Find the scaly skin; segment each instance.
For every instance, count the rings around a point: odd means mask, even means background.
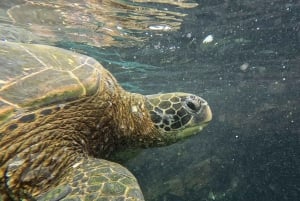
[[[142,193],[134,176],[125,168],[118,164],[106,160],[112,152],[125,150],[129,148],[160,146],[170,144],[200,131],[212,118],[210,108],[204,100],[194,95],[182,93],[174,93],[145,96],[124,91],[111,74],[92,58],[48,46],[19,44],[1,42],[0,61],[8,66],[9,74],[13,74],[20,69],[32,69],[32,74],[20,75],[0,88],[0,116],[2,120],[0,124],[0,200],[92,200],[144,200]],[[33,89],[39,87],[39,76],[47,77],[47,73],[56,75],[50,78],[55,82],[63,81],[64,86],[50,85],[48,90],[36,95]],[[28,91],[23,103],[19,97],[13,98],[23,89]],[[10,66],[14,61],[9,59],[14,52],[19,54],[17,65]],[[25,63],[27,66],[17,66]],[[85,75],[86,70],[91,73]],[[54,90],[58,95],[52,94]]]

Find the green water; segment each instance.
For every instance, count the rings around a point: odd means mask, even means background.
[[[297,0],[282,1],[284,0],[246,1],[197,0],[199,6],[192,8],[180,8],[166,4],[155,3],[142,5],[147,8],[157,8],[161,12],[165,10],[186,14],[188,16],[172,15],[171,20],[161,23],[156,15],[150,16],[144,28],[129,27],[122,32],[131,35],[130,39],[119,36],[111,37],[118,41],[107,46],[99,39],[108,33],[86,27],[82,24],[55,34],[51,33],[49,38],[28,29],[18,23],[12,25],[6,17],[1,18],[1,39],[35,42],[54,45],[86,54],[95,58],[114,74],[123,87],[129,91],[147,94],[175,91],[183,91],[198,94],[208,101],[213,111],[214,118],[211,124],[198,135],[178,144],[167,147],[146,150],[124,164],[136,175],[147,201],[209,201],[214,200],[227,201],[295,201],[300,199],[300,112],[299,108],[300,98],[300,4]],[[169,31],[148,29],[151,25],[171,24],[178,21],[182,22],[179,28]],[[68,37],[68,33],[77,31],[88,33],[86,37]],[[4,1],[1,6],[3,13],[12,6],[13,1]],[[213,39],[210,43],[203,43],[204,39],[211,34]],[[94,43],[88,36],[93,36],[100,43]],[[120,12],[125,17],[129,18],[124,12]]]

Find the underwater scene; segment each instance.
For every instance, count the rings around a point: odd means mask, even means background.
[[[300,2],[295,0],[67,0],[0,0],[0,41],[41,44],[59,47],[93,57],[114,75],[122,87],[128,91],[145,95],[177,91],[196,94],[205,99],[211,107],[213,119],[201,132],[182,141],[168,146],[144,149],[129,156],[114,157],[110,159],[124,165],[138,180],[146,201],[300,201],[300,54]]]

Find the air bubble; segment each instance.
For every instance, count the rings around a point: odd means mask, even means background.
[[[248,69],[249,65],[249,63],[245,63],[240,66],[240,70],[245,71]]]
[[[213,35],[209,35],[207,36],[206,36],[202,42],[204,44],[210,43],[214,40]]]

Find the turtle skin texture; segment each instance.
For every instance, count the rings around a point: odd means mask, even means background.
[[[6,201],[11,200],[102,200],[121,200],[132,201],[144,200],[142,192],[136,179],[126,168],[114,162],[108,160],[110,153],[124,151],[129,149],[168,145],[182,139],[199,132],[212,118],[211,110],[206,101],[196,95],[179,92],[146,96],[125,91],[117,82],[113,76],[94,59],[84,55],[54,47],[44,45],[7,42],[2,42],[0,52],[0,200]]]

